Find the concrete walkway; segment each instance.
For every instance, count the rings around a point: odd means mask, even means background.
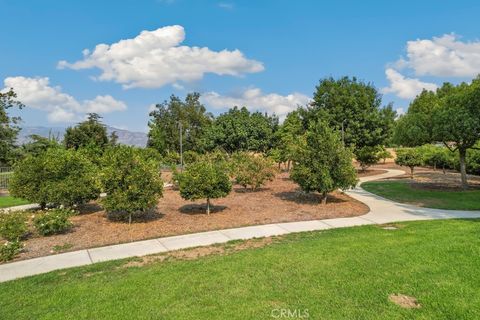
[[[461,218],[480,218],[480,211],[464,211],[442,210],[423,208],[394,202],[372,194],[358,187],[346,193],[350,196],[364,203],[369,206],[370,212],[362,216],[347,218],[341,218],[282,223],[236,228],[161,238],[96,248],[42,257],[0,265],[0,283],[18,278],[39,274],[61,269],[92,264],[98,262],[159,253],[175,250],[228,242],[228,241],[280,235],[297,232],[331,229],[336,228],[404,221]],[[400,170],[388,170],[388,172],[378,175],[361,178],[362,182],[398,176],[405,173]]]

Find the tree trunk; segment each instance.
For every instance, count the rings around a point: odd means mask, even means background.
[[[327,203],[327,199],[328,195],[327,192],[323,192],[322,195],[322,199],[321,201],[323,205],[326,205]]]
[[[433,169],[435,172],[437,168],[436,163],[434,163]]]
[[[414,167],[410,167],[411,171],[411,174],[410,175],[412,180],[414,177]]]
[[[446,174],[445,166],[444,165],[442,166],[443,174]]]
[[[129,213],[129,225],[131,225],[132,219],[132,213]]]
[[[207,215],[210,215],[210,198],[207,198]]]
[[[466,149],[462,149],[459,149],[460,166],[461,180],[461,184],[463,189],[467,189],[468,187],[467,177],[466,170]]]
[[[288,160],[287,165],[287,172],[291,172],[290,171],[291,160]]]

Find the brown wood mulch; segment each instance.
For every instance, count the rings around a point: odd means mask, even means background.
[[[70,231],[64,234],[44,237],[33,234],[25,242],[25,249],[16,260],[20,260],[63,252],[160,237],[237,227],[282,222],[357,216],[368,212],[368,207],[340,192],[333,192],[329,197],[328,204],[320,205],[320,196],[316,194],[305,194],[301,192],[296,184],[290,180],[287,173],[281,173],[271,182],[267,183],[265,187],[257,191],[246,190],[239,186],[234,186],[234,190],[225,198],[213,200],[214,207],[210,216],[206,216],[204,201],[191,202],[183,200],[177,191],[169,189],[164,190],[164,196],[159,201],[156,212],[150,214],[148,218],[141,221],[136,221],[130,225],[123,222],[113,222],[107,218],[104,211],[94,203],[87,205],[80,214],[71,218],[74,226]]]

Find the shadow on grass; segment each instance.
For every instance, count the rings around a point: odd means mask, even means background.
[[[184,214],[193,215],[202,214],[206,214],[206,210],[207,208],[206,203],[204,204],[191,204],[185,205],[179,208],[179,211]],[[226,206],[210,204],[210,213],[216,213],[221,212],[229,207]]]

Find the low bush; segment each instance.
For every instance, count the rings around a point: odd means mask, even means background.
[[[378,159],[382,159],[384,164],[386,163],[386,159],[390,159],[394,157],[393,156],[390,151],[389,151],[383,147],[380,147],[382,148],[378,151],[377,156],[380,158]]]
[[[6,262],[11,260],[15,258],[22,251],[24,246],[23,243],[18,240],[13,240],[15,241],[9,241],[5,242],[2,246],[0,243],[0,261],[2,262]]]
[[[10,213],[0,213],[0,236],[5,239],[9,241],[14,241],[22,239],[28,232],[28,228],[27,217],[26,213],[22,212],[14,212]]]
[[[71,210],[67,209],[57,209],[46,210],[34,216],[33,220],[33,224],[40,235],[46,236],[50,235],[63,233],[67,231],[71,228],[73,224],[69,221],[69,217],[75,214],[75,212]]]
[[[246,188],[249,187],[254,191],[263,185],[268,181],[272,181],[277,171],[272,160],[261,155],[256,155],[245,152],[234,153],[232,160],[232,172],[235,178],[236,183]]]

